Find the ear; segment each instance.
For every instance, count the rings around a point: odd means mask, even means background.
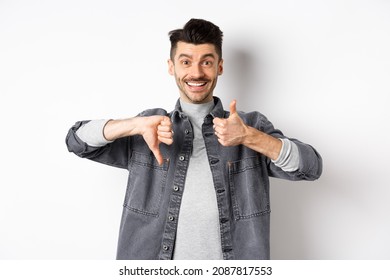
[[[169,74],[173,76],[174,74],[174,64],[172,60],[170,59],[168,59],[168,70]]]
[[[223,73],[223,62],[224,62],[222,58],[218,63],[218,75],[222,75]]]

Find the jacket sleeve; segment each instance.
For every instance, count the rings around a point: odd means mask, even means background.
[[[269,175],[273,177],[291,180],[316,180],[321,176],[322,172],[322,159],[319,153],[311,146],[296,139],[287,137],[279,130],[274,128],[273,124],[269,121],[263,116],[261,123],[261,130],[268,134],[273,136],[277,138],[286,138],[293,142],[297,145],[299,152],[299,167],[296,171],[290,172],[286,172],[281,169],[274,164],[270,159],[267,159],[268,169]]]
[[[113,142],[101,147],[97,147],[91,146],[84,142],[77,136],[76,131],[84,124],[90,121],[81,121],[76,123],[70,128],[66,137],[66,144],[69,152],[72,152],[81,158],[85,158],[101,163],[116,167],[127,169],[128,165],[129,157],[129,153],[130,137],[125,137],[118,139]]]

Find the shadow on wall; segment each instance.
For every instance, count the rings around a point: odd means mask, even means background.
[[[258,62],[256,62],[256,56],[250,51],[243,48],[234,48],[226,51],[226,54],[224,64],[224,70],[222,86],[223,90],[223,96],[220,96],[227,102],[224,107],[228,107],[230,100],[237,99],[238,109],[245,111],[245,108],[252,107],[251,105],[253,101],[253,95],[261,80],[260,70]]]
[[[271,179],[271,205],[272,209],[271,218],[271,259],[306,259],[310,254],[310,238],[306,238],[308,234],[307,228],[310,226],[304,219],[306,207],[310,207],[307,202],[310,198],[311,191],[307,192],[314,187],[308,185],[314,182],[293,182],[277,179]],[[226,50],[225,54],[224,68],[222,98],[227,111],[229,104],[232,99],[237,99],[237,109],[248,112],[254,110],[262,112],[263,99],[270,99],[264,94],[267,81],[265,75],[270,73],[270,69],[266,69],[267,65],[264,55],[261,51],[254,53],[252,49],[261,49],[252,47],[251,50],[241,47],[237,47]],[[274,81],[277,79],[267,76]],[[293,136],[299,139],[299,135]]]

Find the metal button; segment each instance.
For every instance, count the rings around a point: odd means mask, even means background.
[[[180,161],[184,161],[185,157],[184,156],[180,156],[179,159]]]
[[[187,129],[185,131],[186,136],[187,135],[191,132]]]
[[[178,186],[174,186],[173,189],[175,192],[179,191],[179,187]]]
[[[169,246],[165,245],[163,245],[163,249],[164,251],[168,251],[169,250]]]
[[[174,217],[173,216],[169,216],[168,218],[170,221],[174,221]]]

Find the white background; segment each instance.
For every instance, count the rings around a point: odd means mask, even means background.
[[[105,1],[83,0],[54,1],[0,0],[0,116],[1,122],[0,153],[1,165],[0,188],[0,259],[114,259],[127,175],[125,171],[78,158],[66,150],[65,137],[68,129],[76,120],[130,117],[147,108],[162,107],[171,110],[179,96],[174,80],[166,71],[169,48],[168,31],[182,27],[191,17],[208,19],[221,27],[224,33],[225,70],[215,91],[227,108],[231,99],[237,98],[239,110],[262,112],[287,135],[311,144],[321,153],[324,161],[324,175],[316,182],[292,182],[273,179],[271,188],[272,206],[271,253],[272,259],[390,259],[390,233],[389,124],[388,97],[390,93],[390,2],[377,0],[355,1],[254,1]]]

